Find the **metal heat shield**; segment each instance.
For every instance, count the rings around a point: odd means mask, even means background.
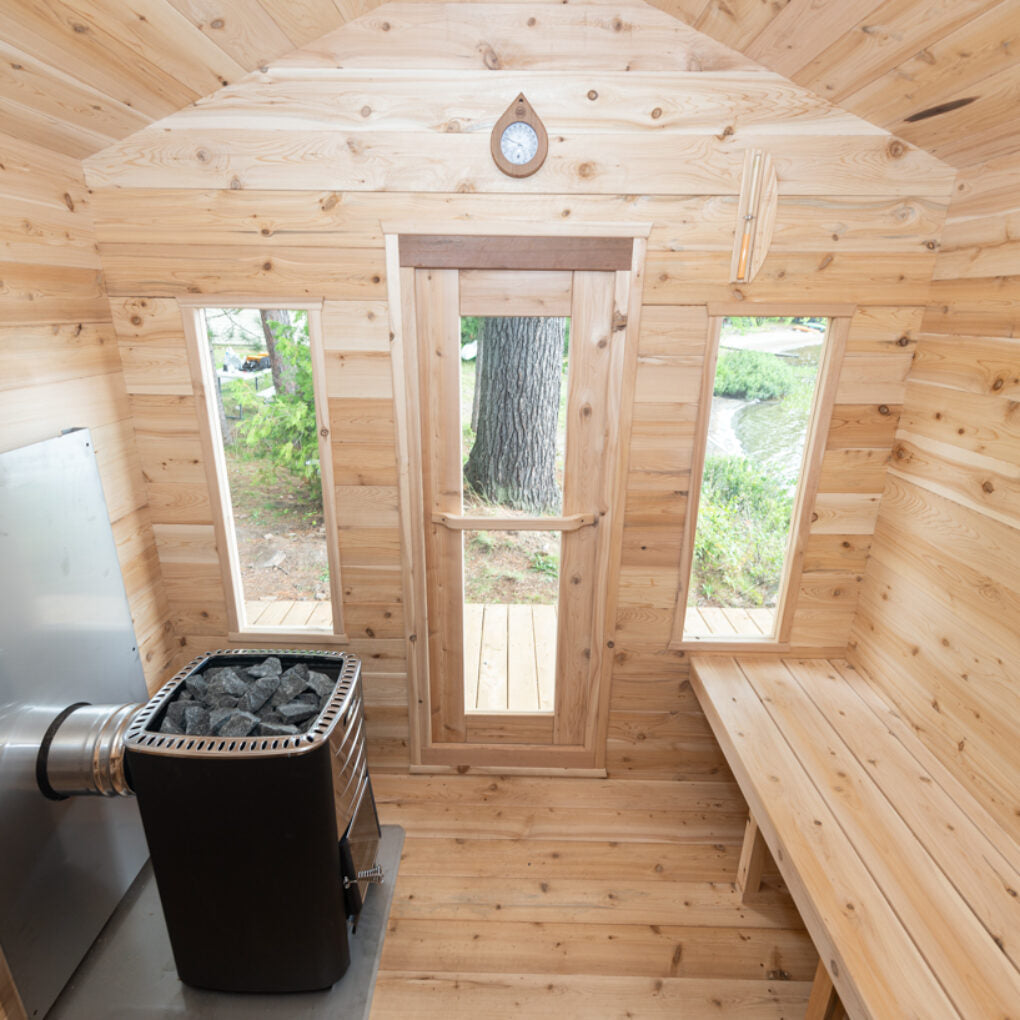
[[[74,702],[115,704],[146,701],[146,688],[90,433],[82,430],[0,455],[0,863],[0,942],[29,1017],[45,1014],[145,862],[147,851],[137,808],[132,800],[98,798],[44,799],[36,783],[36,752],[49,724],[56,714]]]

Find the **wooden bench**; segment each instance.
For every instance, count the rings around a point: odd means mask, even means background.
[[[749,805],[751,814],[737,878],[748,897],[756,890],[767,843],[821,957],[808,1013],[812,1020],[840,1015],[832,989],[852,1019],[1020,1018],[1020,850],[1012,838],[929,751],[869,678],[841,660],[784,659],[777,655],[728,657],[699,654],[692,658],[692,685]]]

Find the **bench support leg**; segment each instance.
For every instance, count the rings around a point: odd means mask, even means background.
[[[767,846],[753,817],[749,815],[745,829],[744,839],[738,869],[736,885],[744,900],[757,893],[760,887],[762,873],[768,852]]]
[[[818,964],[812,986],[805,1016],[805,1020],[844,1020],[846,1014],[838,997],[829,975],[821,959]]]

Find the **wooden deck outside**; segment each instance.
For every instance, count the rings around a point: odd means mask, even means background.
[[[256,600],[245,603],[245,609],[247,628],[284,627],[302,628],[306,627],[331,629],[333,624],[331,601]]]
[[[775,609],[750,609],[689,606],[685,617],[684,636],[693,638],[760,637],[772,638]]]
[[[512,711],[521,712],[550,711],[554,710],[557,630],[557,609],[556,605],[504,604],[469,604],[464,605],[464,648],[465,704],[468,711]]]

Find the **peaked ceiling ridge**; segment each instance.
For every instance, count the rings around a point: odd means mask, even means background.
[[[657,4],[639,0],[614,5],[600,0],[529,4],[467,0],[438,4],[453,15],[483,6],[491,16],[494,43],[479,39],[464,66],[409,67],[398,59],[402,39],[413,39],[418,47],[423,34],[438,24],[426,14],[435,4],[413,0],[397,0],[376,4],[374,0],[364,0],[365,11],[316,39],[274,59],[236,80],[82,158],[86,179],[92,166],[108,165],[117,153],[129,153],[140,140],[200,120],[203,115],[231,105],[250,91],[328,75],[370,77],[374,72],[397,75],[411,72],[454,76],[465,71],[489,72],[499,76],[563,74],[562,70],[542,62],[555,60],[557,29],[566,28],[582,10],[581,29],[603,40],[622,43],[643,32],[663,48],[646,61],[649,66],[632,66],[632,60],[613,68],[571,67],[577,73],[609,74],[623,72],[629,77],[696,74],[711,77],[762,79],[783,84],[822,117],[831,117],[844,132],[885,136],[908,151],[914,150],[929,160],[934,168],[956,171],[948,163],[881,126],[850,111],[720,41]],[[534,31],[534,50],[502,41],[496,31],[502,23],[502,30]],[[725,124],[718,129],[726,137],[738,132],[754,137],[753,125]],[[437,25],[456,25],[454,17]],[[393,57],[384,56],[389,48],[396,51]],[[352,123],[345,130],[358,130]]]

